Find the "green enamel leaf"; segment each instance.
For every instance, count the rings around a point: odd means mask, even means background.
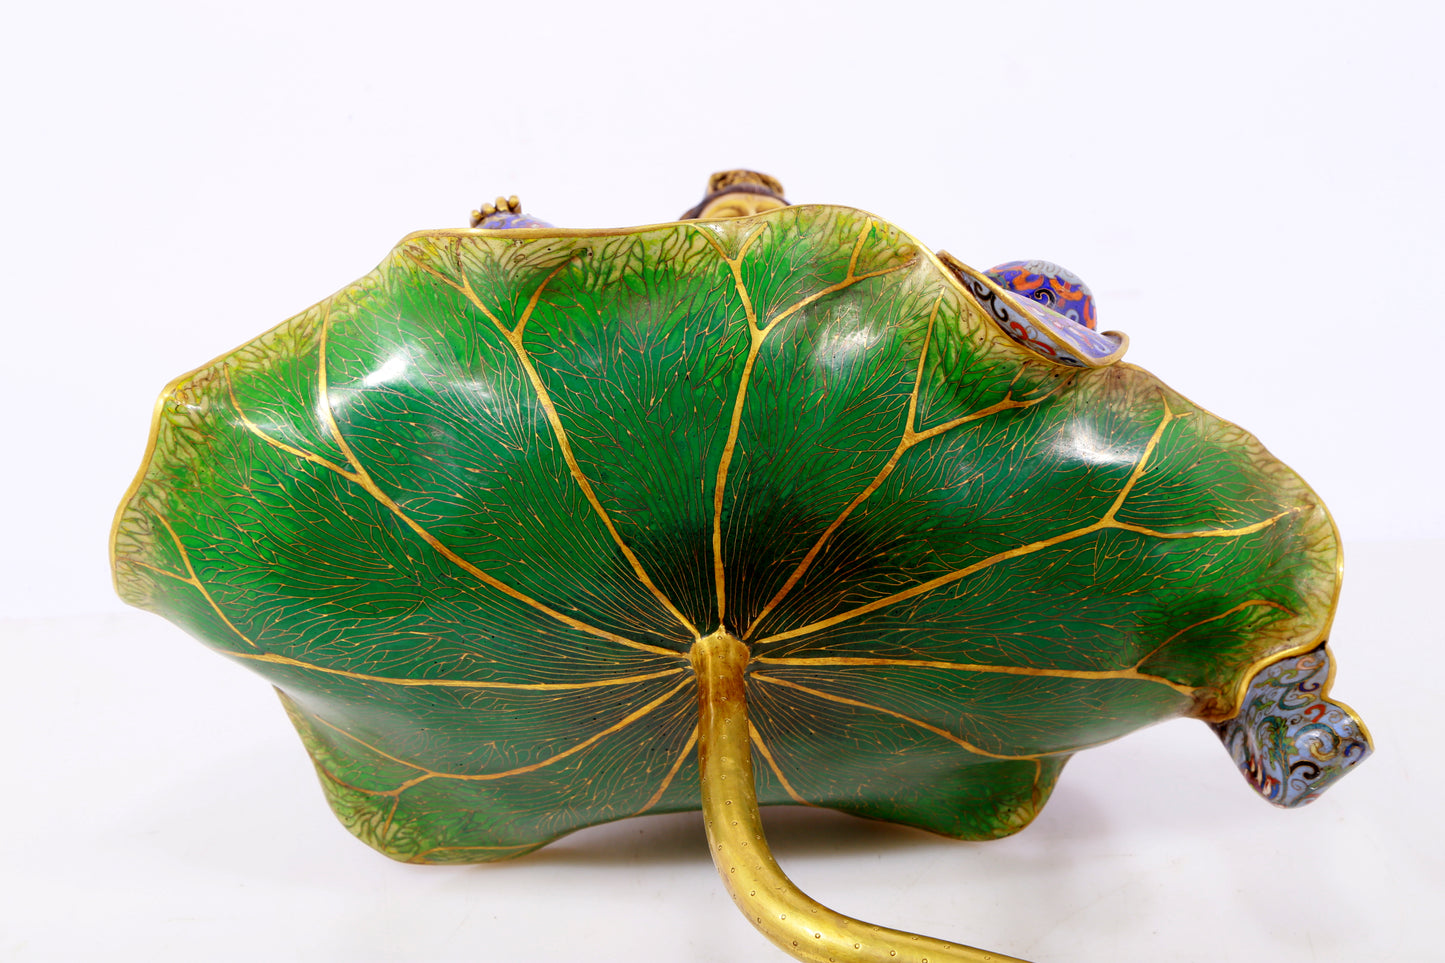
[[[1010,341],[944,266],[904,232],[850,208],[792,207],[761,217],[620,231],[431,232],[409,236],[369,277],[172,385],[161,399],[152,450],[118,516],[113,546],[117,582],[126,601],[163,614],[278,687],[340,819],[363,840],[396,858],[437,863],[512,857],[579,827],[644,812],[697,808],[696,684],[687,652],[696,638],[723,629],[749,645],[748,692],[761,801],[813,803],[974,839],[1008,834],[1033,818],[1070,753],[1169,716],[1228,717],[1248,676],[1265,661],[1318,644],[1330,619],[1339,558],[1334,529],[1314,494],[1255,441],[1127,364],[1087,370],[1057,366]]]

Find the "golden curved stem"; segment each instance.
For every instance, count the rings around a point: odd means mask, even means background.
[[[828,909],[801,892],[774,861],[765,839],[756,797],[751,760],[752,750],[744,674],[749,658],[747,646],[724,630],[696,640],[689,654],[697,677],[700,716],[698,744],[703,811],[711,855],[733,899],[749,921],[784,952],[809,963],[1025,963],[1016,958],[862,922]]]

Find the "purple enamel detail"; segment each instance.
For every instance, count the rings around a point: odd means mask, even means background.
[[[1060,363],[1076,367],[1089,366],[1089,362],[1100,364],[1119,351],[1120,342],[1074,321],[1021,294],[1009,299],[1000,295],[979,276],[959,275],[968,289],[1010,337],[1039,354]]]
[[[477,228],[494,230],[501,229],[530,228],[552,228],[554,225],[525,214],[505,212],[497,212],[482,219],[476,226]]]
[[[1094,298],[1088,286],[1074,273],[1052,262],[1039,259],[1003,262],[984,273],[1001,286],[1022,296],[1028,298],[1089,329],[1097,329],[1097,316]]]

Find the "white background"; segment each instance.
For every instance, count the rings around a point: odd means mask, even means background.
[[[497,193],[520,193],[528,211],[565,226],[607,227],[669,220],[696,201],[710,171],[744,165],[781,177],[792,200],[864,207],[975,266],[1043,256],[1080,272],[1098,295],[1102,326],[1130,333],[1130,357],[1197,402],[1253,431],[1324,496],[1342,529],[1351,561],[1333,646],[1342,665],[1337,691],[1372,723],[1380,754],[1315,807],[1294,815],[1256,806],[1202,726],[1174,723],[1075,760],[1040,822],[1016,839],[978,847],[812,813],[770,813],[786,868],[838,909],[1040,960],[1441,960],[1426,931],[1445,892],[1438,749],[1427,741],[1442,687],[1431,661],[1445,637],[1433,615],[1443,573],[1438,335],[1443,312],[1441,4],[1258,3],[642,4],[129,3],[13,9],[2,38],[4,335],[0,379],[5,424],[0,622],[11,685],[4,699],[0,959],[772,959],[713,882],[694,816],[639,820],[581,834],[514,866],[427,870],[388,864],[332,826],[300,750],[263,683],[111,596],[105,550],[110,517],[140,458],[154,395],[168,379],[230,349],[368,271],[406,231],[464,224],[468,210]]]

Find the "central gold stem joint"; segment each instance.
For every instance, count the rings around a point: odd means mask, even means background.
[[[1015,958],[862,922],[832,911],[801,892],[775,862],[765,839],[756,795],[752,763],[752,730],[747,713],[746,670],[751,655],[747,645],[722,628],[695,641],[689,655],[697,680],[699,703],[698,743],[702,804],[710,852],[735,904],[756,927],[777,946],[797,959],[822,963],[1025,963]]]

